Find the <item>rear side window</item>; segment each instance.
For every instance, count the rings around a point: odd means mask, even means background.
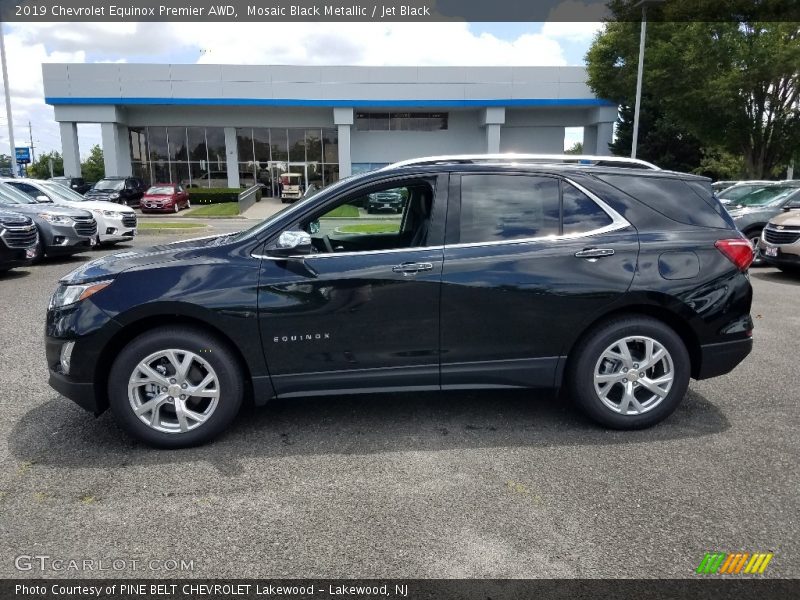
[[[559,183],[555,178],[506,175],[462,175],[461,202],[460,243],[473,243],[521,239],[559,234],[560,218]]]
[[[570,235],[586,233],[611,225],[613,221],[609,215],[585,194],[565,181],[562,185],[563,217],[563,235]]]
[[[728,222],[719,214],[715,208],[705,201],[683,181],[679,179],[666,177],[602,174],[597,177],[672,220],[689,225],[718,228],[730,228]]]

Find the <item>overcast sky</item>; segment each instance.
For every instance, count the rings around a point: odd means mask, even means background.
[[[42,62],[106,62],[375,65],[491,65],[522,65],[539,66],[580,65],[594,35],[601,26],[597,23],[396,23],[391,24],[291,23],[158,23],[4,24],[16,145],[29,145],[28,121],[31,122],[36,153],[61,149],[58,128],[53,119],[53,109],[44,103],[41,70]],[[80,125],[78,131],[83,156],[100,140],[99,125]],[[7,119],[4,111],[0,111],[0,152],[8,153]],[[579,140],[579,132],[568,129],[568,145]]]

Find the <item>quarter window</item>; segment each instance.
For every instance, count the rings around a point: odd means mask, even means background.
[[[460,243],[473,243],[510,240],[559,235],[560,227],[559,181],[555,178],[505,175],[463,175],[462,179],[461,192]]]
[[[612,218],[585,194],[573,186],[565,182],[562,186],[563,217],[563,235],[586,233],[612,224]]]

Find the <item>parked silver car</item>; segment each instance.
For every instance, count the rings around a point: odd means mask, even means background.
[[[37,226],[39,233],[39,240],[36,257],[74,254],[91,249],[96,244],[97,224],[90,212],[65,206],[59,206],[52,203],[41,203],[8,185],[0,182],[0,208],[5,208],[30,217]]]

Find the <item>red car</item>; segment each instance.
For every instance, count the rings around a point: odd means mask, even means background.
[[[188,192],[180,184],[168,183],[160,183],[152,186],[146,191],[140,202],[140,207],[143,213],[158,212],[170,212],[177,213],[182,209],[191,207],[189,196]]]

